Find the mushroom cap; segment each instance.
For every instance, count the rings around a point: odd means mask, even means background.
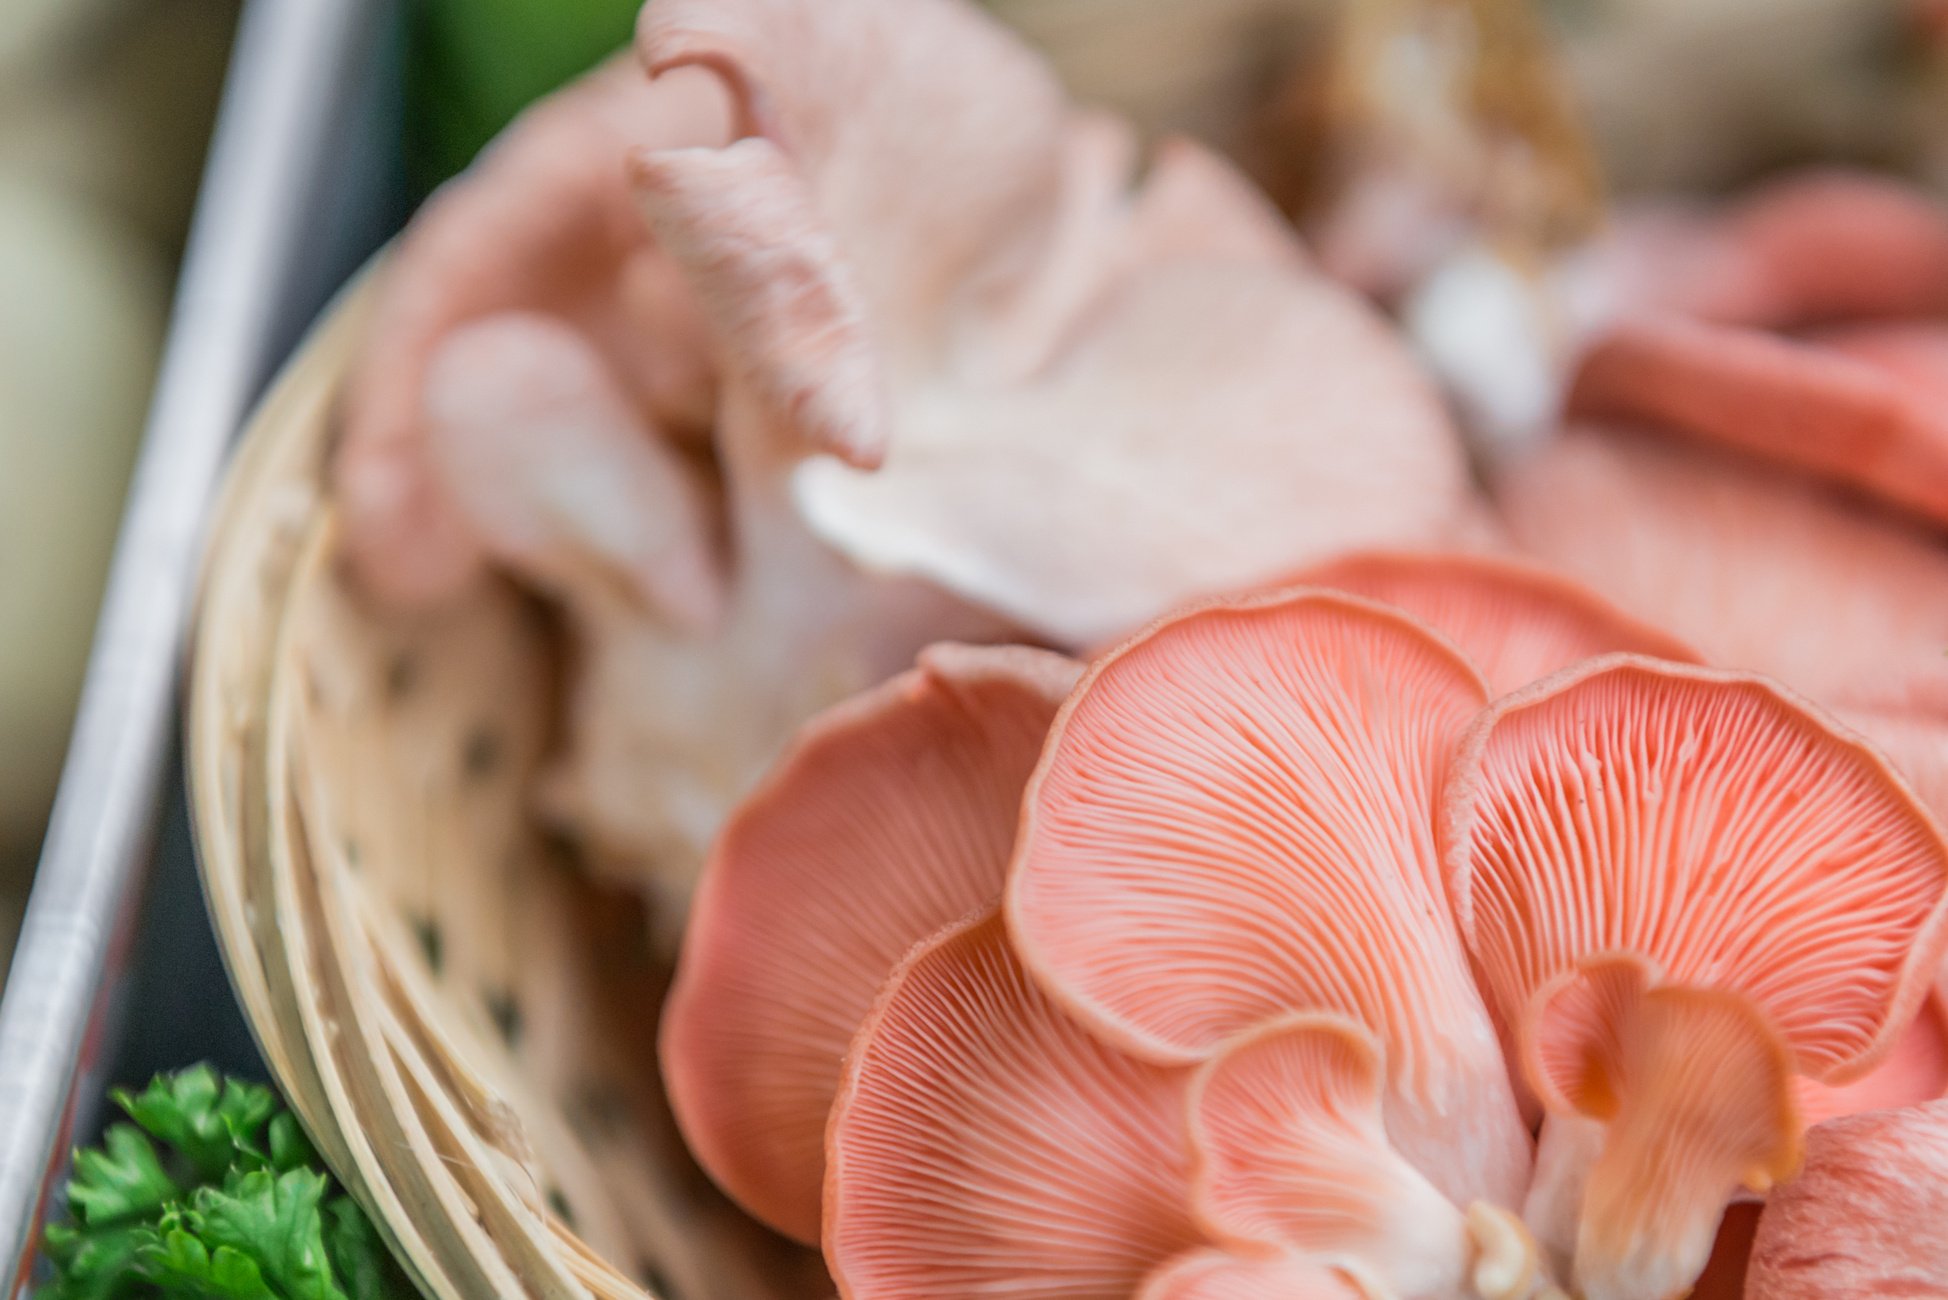
[[[1435,857],[1431,810],[1457,736],[1486,699],[1486,687],[1454,647],[1395,609],[1318,588],[1213,603],[1168,617],[1096,662],[1060,714],[1027,795],[1008,886],[1007,917],[1024,963],[1053,996],[1108,1042],[1159,1064],[1204,1060],[1233,1035],[1294,1011],[1335,1011],[1370,1029],[1385,1047],[1388,1131],[1396,1145],[1458,1204],[1481,1198],[1511,1205],[1526,1181],[1527,1147],[1492,1026],[1452,927]]]
[[[1884,326],[1798,340],[1750,328],[1666,315],[1621,321],[1590,351],[1577,376],[1568,407],[1574,415],[1644,421],[1732,447],[1878,496],[1938,524],[1948,522],[1948,418],[1942,411],[1948,380],[1941,372],[1948,349],[1948,329],[1937,325]]]
[[[592,593],[689,634],[708,634],[722,616],[726,596],[714,539],[719,522],[701,478],[651,418],[636,408],[585,334],[556,316],[508,310],[454,328],[433,355],[426,374],[422,452],[438,472],[446,500],[489,556],[572,601]]]
[[[826,1260],[845,1300],[959,1300],[981,1294],[1044,1298],[1128,1296],[1162,1263],[1203,1242],[1192,1219],[1183,1116],[1189,1074],[1125,1057],[1085,1032],[1036,986],[1015,958],[999,914],[990,913],[950,928],[915,950],[892,977],[853,1047],[829,1126],[824,1238]]]
[[[999,898],[1022,791],[1060,700],[1081,670],[1065,657],[1023,647],[937,646],[913,670],[814,719],[723,830],[707,866],[661,1027],[662,1070],[679,1125],[699,1162],[744,1208],[783,1233],[810,1242],[818,1240],[826,1123],[848,1046],[894,965],[921,939]]]
[[[1139,187],[1129,128],[1068,107],[1047,68],[975,7],[946,0],[662,0],[644,11],[637,45],[652,73],[702,66],[721,76],[737,104],[742,138],[726,148],[639,152],[634,165],[645,214],[692,283],[724,363],[737,415],[759,422],[773,443],[822,452],[791,468],[791,502],[820,538],[871,570],[923,576],[1067,646],[1113,637],[1189,597],[1256,584],[1345,545],[1443,541],[1471,498],[1461,446],[1432,388],[1377,313],[1306,265],[1298,244],[1261,197],[1222,161],[1186,140],[1166,145]]]
[[[1865,1300],[1896,1296],[1948,1295],[1948,1100],[1925,1105],[1863,1113],[1821,1124],[1808,1134],[1802,1172],[1775,1190],[1759,1220],[1748,1271],[1747,1295],[1756,1300]]]
[[[1493,996],[1519,1032],[1538,991],[1591,955],[1618,951],[1648,958],[1672,984],[1707,986],[1748,995],[1791,1046],[1801,1072],[1842,1082],[1865,1071],[1902,1031],[1924,997],[1948,938],[1948,849],[1937,826],[1882,755],[1775,684],[1754,676],[1618,655],[1581,664],[1492,705],[1471,728],[1444,798],[1443,848],[1457,922]]]
[[[1948,972],[1943,973],[1913,1019],[1885,1055],[1870,1071],[1849,1083],[1829,1084],[1803,1077],[1795,1080],[1798,1108],[1807,1126],[1816,1126],[1834,1118],[1874,1110],[1912,1106],[1948,1097]]]
[[[1650,307],[1708,321],[1781,329],[1823,325],[1841,321],[1936,316],[1948,311],[1948,218],[1935,200],[1912,184],[1863,171],[1816,167],[1758,187],[1722,211],[1681,212],[1653,209],[1624,214],[1617,238],[1599,256],[1622,256],[1630,272],[1624,286]]]
[[[1585,423],[1571,424],[1536,455],[1504,469],[1496,481],[1496,498],[1512,540],[1528,555],[1578,578],[1632,614],[1683,637],[1715,665],[1766,673],[1834,708],[1921,709],[1948,717],[1948,605],[1948,552],[1936,537],[1884,513],[1845,500],[1821,484],[1737,455],[1645,430]]]
[[[1403,609],[1455,642],[1479,668],[1494,695],[1504,695],[1584,659],[1611,652],[1631,652],[1684,662],[1699,662],[1699,655],[1674,636],[1636,619],[1577,582],[1539,566],[1512,559],[1460,553],[1363,552],[1347,555],[1305,573],[1298,581],[1345,591]]]

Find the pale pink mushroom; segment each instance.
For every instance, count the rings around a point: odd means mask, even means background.
[[[1697,653],[1671,635],[1629,616],[1589,589],[1547,569],[1514,560],[1461,553],[1364,552],[1345,556],[1298,576],[1298,581],[1345,591],[1400,608],[1453,640],[1481,671],[1494,695],[1503,695],[1586,658],[1609,652],[1631,652],[1684,662],[1697,662]]]
[[[344,435],[333,462],[334,489],[346,517],[345,544],[363,586],[396,602],[436,601],[450,596],[478,573],[483,555],[479,538],[427,456],[427,384],[436,356],[455,329],[506,312],[546,315],[572,330],[604,369],[604,386],[627,394],[629,419],[645,442],[669,426],[692,434],[709,422],[716,380],[693,304],[671,265],[653,248],[628,186],[623,160],[631,146],[724,140],[730,131],[729,102],[715,79],[697,72],[651,84],[627,58],[617,60],[529,110],[468,174],[428,201],[388,261],[345,400]]]
[[[1139,190],[1130,188],[1134,154],[1125,127],[1068,109],[1046,70],[998,29],[955,0],[661,0],[645,9],[638,46],[652,72],[707,66],[735,92],[744,137],[725,149],[637,151],[634,164],[645,213],[703,303],[727,377],[725,418],[758,421],[774,436],[850,450],[844,461],[814,456],[791,474],[791,497],[818,536],[869,568],[924,575],[1045,635],[1073,645],[1116,635],[1190,595],[1251,585],[1349,544],[1440,540],[1465,508],[1468,491],[1458,446],[1430,390],[1376,316],[1304,264],[1266,205],[1230,169],[1186,141],[1165,148]]]
[[[1162,1064],[1207,1060],[1231,1036],[1292,1012],[1334,1011],[1369,1029],[1384,1047],[1386,1128],[1393,1142],[1452,1202],[1515,1205],[1526,1182],[1529,1150],[1491,1023],[1454,934],[1433,843],[1433,802],[1458,735],[1488,697],[1481,679],[1453,648],[1398,611],[1335,592],[1305,589],[1203,607],[1165,620],[1095,663],[1063,711],[1027,797],[1006,900],[1010,926],[1025,963],[1061,1003],[1113,1045]]]
[[[716,472],[681,447],[625,389],[585,332],[557,316],[509,311],[459,326],[443,341],[426,375],[425,423],[414,453],[436,472],[452,515],[469,523],[472,544],[559,602],[576,642],[566,701],[567,743],[541,778],[538,794],[545,815],[577,832],[599,860],[649,888],[662,935],[673,939],[703,854],[730,806],[755,780],[793,728],[823,707],[907,667],[920,647],[942,637],[989,641],[1006,635],[1006,626],[923,583],[863,574],[809,538],[790,512],[761,509],[764,448],[750,446],[737,457],[758,480],[726,499]]]
[[[664,1080],[687,1143],[706,1170],[749,1211],[782,1232],[810,1243],[818,1239],[826,1121],[848,1046],[893,967],[919,940],[999,899],[1023,789],[1060,701],[1081,670],[1071,660],[1029,648],[935,646],[919,667],[821,715],[806,727],[760,788],[745,800],[716,842],[702,881],[660,1033]]]
[[[415,225],[381,283],[334,470],[356,574],[394,600],[436,600],[465,586],[487,557],[543,588],[567,611],[575,648],[565,745],[539,792],[544,813],[625,874],[650,883],[666,928],[682,911],[708,840],[793,727],[825,705],[898,671],[929,641],[1027,639],[1076,648],[1126,631],[1190,596],[1253,584],[1351,544],[1438,544],[1475,508],[1460,448],[1437,400],[1383,320],[1308,266],[1290,229],[1228,165],[1189,141],[1166,142],[1145,171],[1126,125],[1069,107],[1045,66],[965,0],[657,0],[643,14],[636,70],[617,64],[537,109]]]
[[[1702,1269],[1723,1204],[1741,1184],[1762,1192],[1788,1166],[1797,1135],[1789,1073],[1840,1083],[1864,1075],[1898,1039],[1926,996],[1948,939],[1948,848],[1934,822],[1880,754],[1761,678],[1617,655],[1570,669],[1490,707],[1465,743],[1445,799],[1444,852],[1457,921],[1502,1014],[1515,1029],[1530,1082],[1550,1109],[1529,1216],[1548,1245],[1573,1258],[1578,1289],[1592,1300],[1680,1294]],[[1719,1135],[1720,1145],[1666,1141],[1672,1129]]]
[[[1760,1218],[1748,1274],[1748,1300],[1884,1300],[1948,1295],[1948,1100],[1923,1106],[1861,1114],[1822,1125],[1808,1135],[1803,1172],[1776,1190]]]

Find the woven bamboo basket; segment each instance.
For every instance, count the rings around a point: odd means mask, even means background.
[[[799,1297],[831,1292],[815,1255],[764,1233],[726,1203],[689,1162],[664,1110],[654,1064],[654,1024],[667,973],[653,956],[636,902],[595,883],[527,817],[526,784],[554,725],[559,647],[548,611],[507,585],[432,616],[385,616],[365,607],[338,578],[334,511],[323,484],[338,392],[370,294],[356,286],[313,334],[259,410],[238,453],[213,527],[200,602],[188,724],[192,795],[204,886],[233,984],[273,1074],[335,1172],[365,1206],[426,1295],[440,1297]]]

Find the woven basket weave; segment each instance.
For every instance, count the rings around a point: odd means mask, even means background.
[[[526,815],[527,780],[549,742],[559,673],[557,632],[547,611],[510,586],[494,588],[434,616],[396,617],[368,609],[340,583],[323,469],[333,436],[335,399],[369,296],[359,287],[330,315],[276,385],[241,445],[213,528],[199,612],[188,724],[192,789],[204,887],[236,991],[274,1075],[334,1170],[370,1212],[426,1294],[438,1297],[761,1297],[830,1294],[815,1257],[763,1233],[719,1198],[686,1158],[664,1111],[654,1065],[654,1018],[667,974],[652,956],[636,904],[593,883]]]

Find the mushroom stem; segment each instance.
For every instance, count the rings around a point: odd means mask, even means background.
[[[1620,1033],[1610,1086],[1618,1104],[1583,1191],[1573,1275],[1578,1292],[1588,1300],[1657,1300],[1686,1296],[1709,1257],[1724,1207],[1739,1187],[1762,1193],[1797,1168],[1801,1130],[1792,1097],[1792,1053],[1769,1018],[1743,994],[1666,985],[1647,992]]]
[[[1478,1201],[1466,1210],[1466,1227],[1476,1252],[1469,1281],[1480,1300],[1567,1300],[1567,1296],[1554,1284],[1541,1258],[1538,1243],[1521,1220],[1506,1208]]]
[[[1602,1148],[1606,1125],[1600,1120],[1567,1113],[1549,1115],[1539,1132],[1533,1180],[1523,1208],[1523,1220],[1537,1242],[1542,1259],[1559,1275],[1567,1275],[1574,1256],[1577,1229],[1589,1170]]]

